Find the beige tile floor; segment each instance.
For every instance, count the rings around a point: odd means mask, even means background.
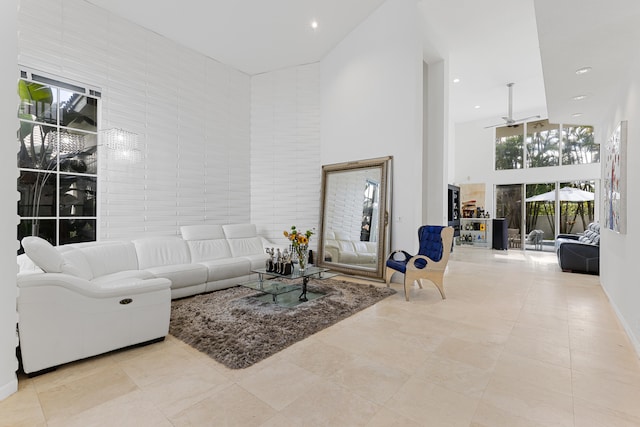
[[[447,300],[441,300],[435,286],[412,290],[410,303],[405,302],[399,283],[393,285],[399,293],[245,370],[232,371],[170,336],[162,343],[98,357],[61,367],[57,371],[30,379],[20,377],[19,392],[0,403],[0,426],[385,426],[640,426],[640,363],[600,287],[598,277],[559,272],[554,254],[513,250],[506,252],[456,247],[446,277]]]

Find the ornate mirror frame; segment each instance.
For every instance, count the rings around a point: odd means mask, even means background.
[[[320,226],[318,244],[318,255],[316,261],[318,266],[349,275],[366,277],[384,281],[385,262],[389,252],[391,229],[389,222],[391,211],[391,188],[392,156],[327,165],[322,165],[322,176]],[[341,262],[336,255],[334,224],[330,223],[329,215],[336,216],[337,210],[340,209],[341,202],[336,203],[334,189],[328,187],[338,178],[361,171],[363,175],[367,175],[367,170],[371,170],[372,174],[380,178],[377,187],[373,179],[362,178],[362,187],[352,189],[356,194],[361,190],[363,210],[361,225],[358,230],[350,233],[352,237],[366,229],[365,233],[361,235],[366,237],[371,228],[366,225],[373,223],[378,234],[370,237],[373,241],[367,242],[368,248],[373,248],[375,243],[376,253],[345,253],[349,262]],[[372,181],[375,187],[377,206],[373,209],[367,210],[367,200],[371,200],[370,195],[365,194],[367,190],[371,191]],[[372,219],[367,217],[367,212],[372,210],[375,214]],[[357,258],[367,261],[362,263],[350,261]],[[362,246],[361,241],[357,244]]]

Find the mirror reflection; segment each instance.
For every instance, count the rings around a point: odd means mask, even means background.
[[[347,273],[382,278],[383,264],[387,250],[388,241],[387,219],[389,214],[387,205],[388,167],[391,157],[332,165],[323,165],[323,187],[319,262],[330,269]]]

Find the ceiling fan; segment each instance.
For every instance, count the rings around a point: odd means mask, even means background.
[[[513,87],[514,83],[507,83],[508,91],[508,116],[506,117],[503,116],[504,123],[495,124],[493,125],[487,126],[484,128],[489,128],[501,126],[514,127],[518,127],[521,123],[530,119],[536,118],[540,118],[540,116],[536,115],[518,119],[513,119],[512,113],[513,107]]]

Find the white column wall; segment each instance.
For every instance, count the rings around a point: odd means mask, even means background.
[[[109,13],[82,0],[20,0],[19,27],[19,63],[38,70],[99,87],[102,91],[101,129],[120,128],[137,134],[142,162],[132,163],[107,156],[103,147],[99,170],[99,239],[128,238],[145,235],[177,235],[181,225],[203,223],[234,223],[250,221],[250,182],[249,178],[250,122],[250,81],[249,76]]]
[[[0,171],[1,177],[0,198],[3,202],[0,217],[0,236],[2,236],[0,247],[0,401],[18,390],[16,371],[18,367],[16,355],[17,338],[16,333],[17,316],[16,311],[16,299],[17,295],[16,278],[17,266],[16,261],[17,239],[16,228],[17,224],[16,205],[17,196],[16,183],[17,178],[16,155],[18,147],[16,139],[16,132],[18,125],[16,114],[18,104],[16,83],[17,79],[16,61],[17,53],[17,39],[16,22],[17,14],[16,1],[6,0],[0,3],[0,54],[3,59],[0,63],[0,141]]]
[[[260,234],[275,242],[285,243],[282,233],[293,225],[304,231],[318,227],[319,221],[321,176],[320,153],[320,131],[319,64],[315,63],[253,76],[251,82],[251,221],[258,225]],[[310,247],[315,250],[317,241],[317,236],[311,238]]]
[[[347,36],[321,61],[321,163],[328,164],[393,155],[392,248],[415,249],[417,245],[416,231],[422,220],[422,51],[416,3],[411,0],[388,0]]]
[[[425,128],[423,132],[424,145],[423,162],[423,189],[422,212],[423,224],[448,225],[448,182],[449,170],[447,142],[449,141],[448,130],[448,81],[445,61],[439,61],[428,65],[424,64],[424,115]]]
[[[601,236],[600,281],[610,301],[638,354],[640,356],[640,289],[640,282],[636,266],[640,228],[637,218],[640,211],[640,187],[634,184],[640,181],[640,170],[635,167],[640,156],[640,123],[637,119],[640,115],[640,55],[636,54],[634,67],[630,68],[628,79],[620,82],[619,90],[616,99],[616,104],[604,117],[598,139],[602,147],[622,119],[628,121],[627,168],[627,234],[619,234],[604,228],[604,221],[601,222]]]

